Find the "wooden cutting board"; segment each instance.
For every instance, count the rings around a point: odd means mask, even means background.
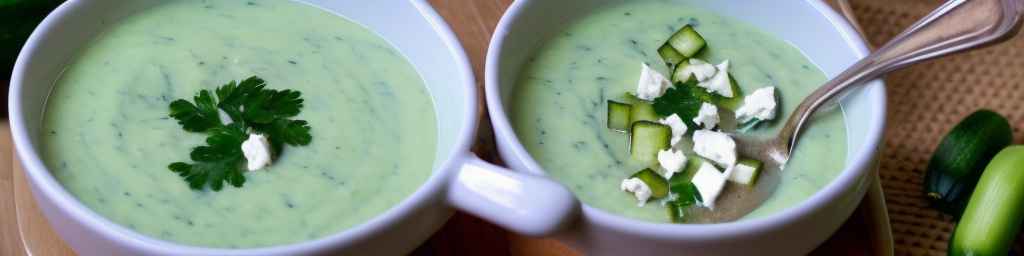
[[[0,255],[70,255],[74,254],[52,230],[34,202],[19,163],[13,156],[8,123],[4,120],[0,129],[0,207],[7,209],[0,212]],[[475,217],[458,213],[442,229],[413,253],[413,255],[579,255],[573,250],[554,240],[525,237],[510,233]],[[813,255],[890,255],[892,241],[880,188],[874,186],[877,190],[870,193],[854,214],[839,231],[816,251]],[[484,58],[491,34],[505,8],[510,4],[512,0],[429,0],[457,33],[473,64],[473,70],[478,78],[482,78]],[[481,110],[483,117],[477,144],[473,150],[488,160],[499,162],[494,151],[494,140],[486,114]],[[478,79],[478,86],[482,87],[482,80]],[[484,104],[481,96],[480,105]]]

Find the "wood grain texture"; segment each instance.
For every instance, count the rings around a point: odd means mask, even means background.
[[[13,189],[15,197],[17,217],[17,221],[24,248],[23,251],[29,253],[29,255],[74,255],[74,253],[52,229],[47,220],[36,205],[30,190],[26,177],[19,161],[13,161],[13,170],[14,184]]]
[[[24,251],[22,247],[17,221],[17,214],[15,210],[15,198],[13,188],[14,179],[12,170],[13,156],[13,152],[8,121],[4,120],[0,124],[0,154],[0,208],[4,209],[0,211],[0,255],[22,255]]]

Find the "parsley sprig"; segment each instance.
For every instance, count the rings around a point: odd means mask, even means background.
[[[691,127],[696,127],[692,121],[698,114],[702,103],[708,102],[709,103],[714,101],[714,96],[706,91],[705,89],[697,86],[697,82],[691,81],[683,83],[676,83],[674,87],[667,90],[664,95],[655,99],[653,103],[653,108],[658,115],[665,116],[676,114]]]
[[[279,156],[285,145],[300,146],[307,145],[311,142],[310,127],[306,121],[289,119],[300,113],[303,106],[303,100],[300,92],[286,89],[282,90],[267,89],[265,80],[254,76],[237,83],[232,81],[213,90],[201,90],[193,99],[194,103],[181,98],[170,103],[170,116],[178,121],[186,132],[207,133],[206,145],[197,147],[192,150],[190,157],[194,163],[176,162],[169,165],[169,169],[183,177],[192,189],[202,189],[208,184],[213,191],[221,191],[225,182],[236,187],[241,187],[245,181],[242,168],[245,161],[240,145],[248,138],[248,133],[258,133],[266,135],[271,145],[271,156]],[[224,112],[231,119],[230,123],[221,122],[220,111]]]

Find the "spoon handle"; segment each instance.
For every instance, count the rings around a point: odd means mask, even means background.
[[[852,66],[813,92],[801,102],[780,131],[777,142],[781,148],[787,149],[786,156],[794,149],[801,130],[815,110],[850,88],[878,78],[887,73],[912,64],[953,53],[964,51],[1004,41],[1013,36],[1019,29],[1022,12],[1024,12],[1024,0],[950,0],[917,22],[876,51],[852,65]]]

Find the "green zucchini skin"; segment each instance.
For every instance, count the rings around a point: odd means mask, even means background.
[[[637,121],[632,124],[630,131],[629,149],[632,159],[641,162],[652,164],[657,163],[657,155],[659,151],[670,147],[671,130],[668,126],[658,123],[650,121]]]
[[[960,217],[983,170],[993,156],[1012,142],[1012,129],[1006,119],[998,113],[983,109],[975,112],[964,119],[947,134],[938,146],[929,162],[925,178],[925,194],[933,208],[937,209],[956,218]]]
[[[971,196],[963,215],[956,227],[950,241],[948,254],[953,256],[970,255],[1007,255],[1017,235],[1021,223],[1024,218],[1024,146],[1016,145],[1006,148],[998,153],[987,166],[982,174],[975,190]]]
[[[607,103],[607,127],[610,129],[621,132],[628,132],[630,126],[631,120],[632,105],[624,103],[608,100]]]
[[[652,199],[658,199],[663,198],[667,196],[669,192],[669,185],[667,180],[663,178],[660,174],[648,168],[646,168],[632,175],[631,178],[638,178],[646,184],[650,189],[652,193],[651,196]]]

